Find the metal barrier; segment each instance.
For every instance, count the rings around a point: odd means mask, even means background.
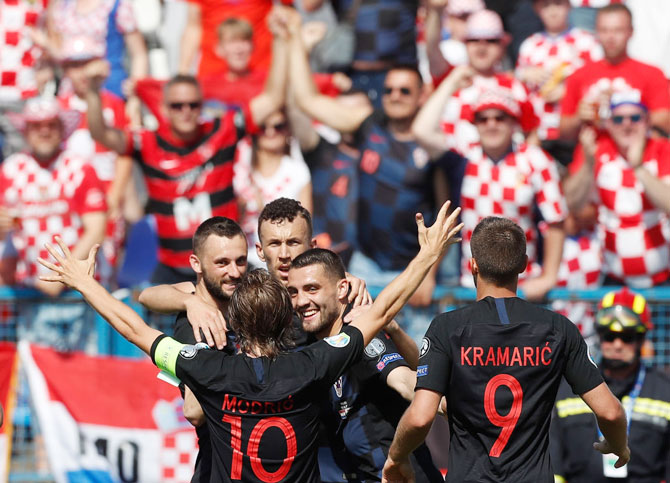
[[[52,334],[62,334],[62,340],[56,342],[55,347],[61,350],[84,350],[92,354],[143,357],[142,353],[111,329],[76,293],[68,292],[56,299],[50,299],[33,290],[0,287],[0,341],[16,341],[26,328],[35,328],[36,318],[40,324],[45,321]],[[18,398],[13,417],[13,436],[12,455],[9,480],[19,482],[47,482],[52,481],[40,443],[40,435],[31,405],[24,376],[20,376]],[[670,369],[670,286],[639,291],[650,304],[655,327],[649,336],[654,348],[653,356],[648,359],[652,365]],[[434,295],[444,310],[449,310],[476,300],[475,290],[456,287],[437,287]],[[175,317],[149,313],[136,302],[136,294],[130,291],[120,291],[115,294],[118,298],[131,305],[152,326],[166,333],[171,333]],[[560,300],[589,303],[594,308],[604,294],[619,287],[605,287],[586,291],[552,290],[548,295],[548,301]],[[62,314],[77,314],[76,319],[55,320],[55,312]],[[379,288],[371,287],[371,293],[379,293]],[[73,330],[80,333],[72,334]]]

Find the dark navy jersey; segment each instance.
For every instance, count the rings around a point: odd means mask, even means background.
[[[632,456],[626,467],[627,477],[619,478],[608,478],[604,476],[604,464],[602,455],[592,449],[592,443],[598,439],[598,431],[595,418],[592,412],[582,399],[574,395],[565,380],[560,386],[551,424],[550,437],[550,450],[555,474],[572,483],[605,483],[609,482],[642,483],[657,483],[664,480],[670,482],[670,377],[664,373],[648,367],[639,394],[632,402],[630,397],[639,374],[634,374],[621,399],[624,407],[631,406],[629,435],[628,443]]]
[[[196,346],[182,344],[162,334],[152,345],[151,356],[156,365],[181,379],[196,395],[207,418],[213,449],[211,481],[277,482],[281,481],[318,482],[317,447],[319,406],[315,402],[324,394],[338,377],[360,358],[363,348],[363,336],[357,328],[348,326],[341,333],[310,345],[299,351],[281,354],[275,359],[251,358],[244,354],[230,355],[220,351],[200,349]]]
[[[447,481],[460,482],[504,481],[515,482],[554,482],[547,446],[550,417],[561,377],[565,376],[575,394],[586,393],[603,382],[600,372],[589,356],[587,347],[577,328],[565,317],[518,298],[499,298],[487,297],[471,305],[436,317],[426,333],[417,370],[417,389],[430,389],[446,396],[450,428],[450,445]]]
[[[399,420],[409,404],[400,394],[386,384],[390,373],[400,367],[408,367],[391,338],[385,332],[381,332],[366,346],[362,358],[337,380],[330,390],[330,412],[328,426],[330,431],[337,436],[335,446],[340,445],[349,465],[342,465],[355,481],[381,481],[381,472]],[[418,481],[443,481],[441,474],[433,464],[427,447],[423,446],[415,452],[421,456],[412,459]],[[333,453],[337,456],[336,448]]]
[[[434,191],[434,171],[437,163],[431,162],[426,151],[414,141],[397,141],[388,130],[381,112],[375,112],[363,122],[357,133],[358,146],[361,150],[358,240],[361,251],[376,262],[382,270],[402,270],[411,260],[419,249],[416,233],[415,213],[420,212],[424,215],[427,224],[432,223],[437,210]]]
[[[318,145],[311,151],[303,152],[303,157],[311,172],[314,210],[312,216],[314,233],[320,246],[337,252],[341,256],[346,267],[356,243],[356,228],[357,224],[359,191],[358,182],[358,158],[353,158],[339,149],[338,146],[320,138]]]

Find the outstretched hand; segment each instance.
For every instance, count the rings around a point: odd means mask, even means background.
[[[55,264],[39,257],[38,260],[40,264],[54,272],[52,275],[40,276],[40,280],[48,282],[60,282],[75,290],[80,290],[82,284],[86,284],[93,279],[95,267],[95,261],[99,245],[93,245],[86,260],[76,260],[59,235],[54,239],[60,248],[61,253],[52,245],[46,242],[45,247],[58,264]]]
[[[424,226],[424,219],[421,213],[416,213],[416,220],[418,231],[418,240],[422,250],[428,250],[438,257],[444,253],[449,245],[460,242],[461,238],[456,236],[463,227],[463,223],[456,225],[461,208],[457,207],[451,214],[446,216],[452,201],[447,200],[442,206],[439,211],[435,223],[429,227]]]

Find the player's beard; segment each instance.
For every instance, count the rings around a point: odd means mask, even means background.
[[[308,333],[317,334],[321,332],[325,329],[333,326],[340,314],[337,310],[324,310],[324,307],[319,307],[319,321],[317,325],[311,325],[306,328],[303,322],[303,330]]]
[[[221,280],[210,278],[207,274],[203,272],[203,279],[205,287],[214,300],[221,302],[227,302],[230,300],[231,296],[225,293],[222,288],[221,284]]]

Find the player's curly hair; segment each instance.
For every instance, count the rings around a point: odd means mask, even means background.
[[[509,219],[490,216],[482,219],[474,229],[470,243],[472,255],[476,262],[479,269],[479,276],[499,286],[504,286],[516,280],[519,274],[525,270],[527,264],[526,249],[526,239],[525,234],[521,227]]]
[[[242,351],[249,354],[254,353],[257,348],[261,355],[271,358],[275,358],[282,352],[292,347],[293,343],[292,325],[293,311],[291,298],[287,290],[280,281],[270,275],[268,271],[263,269],[258,269],[250,272],[244,277],[231,297],[226,313],[226,319],[230,327],[235,333]]]
[[[301,217],[306,221],[308,228],[308,235],[311,240],[313,231],[311,215],[308,210],[301,205],[299,201],[292,199],[281,197],[265,205],[259,216],[258,221],[257,233],[261,236],[261,226],[264,221],[277,222],[285,220],[292,223],[297,216]]]

